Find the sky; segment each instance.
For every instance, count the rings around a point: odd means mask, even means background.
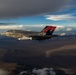
[[[1,30],[4,29],[20,29],[29,30],[33,30],[33,27],[35,31],[39,28],[41,30],[40,28],[42,28],[47,25],[52,25],[57,26],[61,28],[65,28],[65,26],[68,27],[68,26],[73,28],[74,29],[76,26],[76,0],[0,0],[0,23],[13,23],[11,24],[0,24],[0,28]],[[70,27],[69,29],[66,30],[72,30]]]

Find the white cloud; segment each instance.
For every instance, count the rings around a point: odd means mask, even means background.
[[[72,31],[72,28],[67,28],[66,31]]]
[[[51,24],[42,24],[38,25],[23,25],[22,29],[24,30],[37,31],[42,31],[40,30],[44,29],[45,26],[56,26],[56,28],[57,26],[56,31],[60,31],[59,30],[64,28],[64,26]]]
[[[35,74],[40,75],[47,75],[48,72],[50,75],[56,75],[56,72],[52,69],[54,68],[46,68],[38,69],[34,68],[32,72]],[[47,72],[47,70],[48,70],[48,71]]]
[[[62,33],[59,35],[63,36],[67,34],[66,33]]]
[[[57,26],[56,31],[57,31],[61,30],[65,28],[65,26],[59,25],[55,25]]]
[[[68,26],[64,26],[60,25],[62,26],[57,26],[56,31],[71,31],[75,28],[76,30],[76,27],[70,26],[72,27]]]
[[[74,27],[72,26],[66,26],[54,24],[41,24],[39,25],[1,25],[0,27],[1,31],[3,29],[4,30],[15,29],[19,30],[32,31],[38,31],[38,32],[42,31],[42,28],[43,30],[45,26],[56,26],[57,27],[55,31],[73,31],[71,30],[76,29],[75,25]]]
[[[44,29],[45,26],[56,26],[57,27],[55,31],[73,31],[71,30],[76,29],[75,25],[74,27],[69,25],[70,26],[66,26],[54,24],[41,24],[39,25],[23,25],[21,29],[29,31],[39,31],[39,32],[43,29]]]
[[[23,27],[22,25],[2,25],[1,24],[0,29],[19,29]]]
[[[65,28],[63,27],[65,26],[51,24],[41,24],[39,25],[13,25],[9,26],[11,25],[4,26],[0,26],[0,29],[16,29],[20,30],[21,28],[21,30],[32,31],[42,31],[42,28],[43,30],[45,26],[57,26],[56,31],[58,31]]]
[[[72,15],[68,14],[64,14],[62,15],[46,15],[46,19],[49,20],[57,21],[62,20],[69,20],[76,19],[76,17]]]

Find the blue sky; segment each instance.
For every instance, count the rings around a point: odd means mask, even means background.
[[[32,25],[39,25],[37,26],[41,25],[45,25],[43,26],[48,25],[54,25],[58,26],[56,25],[61,26],[74,26],[75,28],[76,24],[76,0],[71,0],[71,2],[67,4],[67,7],[66,8],[62,8],[59,10],[52,12],[50,12],[46,14],[32,16],[26,17],[26,16],[15,18],[11,19],[13,18],[5,19],[0,19],[0,22],[3,23],[16,23],[20,25],[25,25],[23,26],[28,25],[34,26]]]

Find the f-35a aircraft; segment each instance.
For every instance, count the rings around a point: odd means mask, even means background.
[[[57,35],[52,35],[54,31],[56,28],[56,26],[47,26],[40,32],[33,32],[29,31],[15,30],[10,30],[6,32],[2,33],[2,35],[10,37],[17,38],[19,40],[43,40],[55,37],[59,36]]]

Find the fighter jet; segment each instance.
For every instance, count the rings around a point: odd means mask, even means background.
[[[30,31],[16,30],[10,30],[6,32],[2,33],[2,35],[15,38],[19,40],[43,40],[55,37],[59,36],[57,35],[52,35],[54,31],[56,28],[56,26],[47,26],[40,32],[34,32]]]

